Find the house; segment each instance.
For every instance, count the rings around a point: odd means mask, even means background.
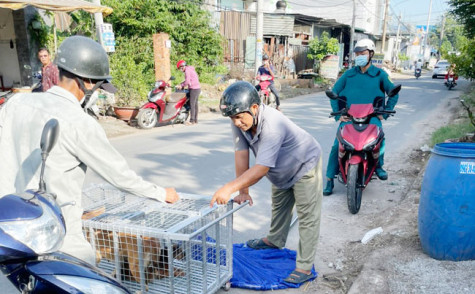
[[[41,10],[45,10],[57,12],[68,12],[81,9],[91,13],[100,13],[111,14],[112,9],[108,7],[102,6],[81,0],[64,0],[60,1],[44,0],[33,0],[27,1],[15,0],[13,1],[4,1],[0,2],[0,91],[4,91],[11,88],[16,87],[30,86],[33,82],[33,73],[41,70],[41,64],[37,57],[37,51],[40,45],[37,42],[34,37],[33,31],[38,28],[38,24],[35,18]]]
[[[308,45],[311,39],[318,37],[325,31],[339,40],[341,44],[340,61],[349,49],[350,26],[331,19],[309,15],[307,12],[288,12],[284,1],[265,1],[263,20],[263,50],[272,60],[279,74],[283,73],[285,62],[290,58],[294,61],[296,72],[313,68],[313,61],[307,58]],[[254,68],[255,59],[256,27],[256,5],[255,1],[229,0],[214,1],[208,0],[202,7],[211,11],[219,21],[217,21],[220,33],[226,40],[224,60],[232,65],[242,64],[249,69]]]

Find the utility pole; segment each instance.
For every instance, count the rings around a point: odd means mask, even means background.
[[[385,45],[386,39],[387,21],[388,16],[389,4],[390,0],[386,0],[385,9],[384,17],[383,28],[382,42],[381,53],[385,54]]]
[[[396,68],[399,61],[399,39],[401,23],[402,14],[400,13],[398,20],[398,26],[396,38],[395,47],[395,52]]]
[[[256,49],[255,56],[255,72],[257,72],[262,63],[263,38],[263,0],[257,0],[256,17],[256,44],[255,51]]]
[[[423,45],[423,49],[422,56],[424,63],[425,61],[425,55],[426,47],[428,43],[429,33],[429,26],[431,14],[432,2],[432,0],[430,0],[429,9],[428,18],[427,22],[426,35],[424,39]]]
[[[96,34],[98,42],[101,42],[101,27],[103,23],[103,17],[101,12],[97,13],[94,13],[95,24],[96,28]],[[98,5],[102,5],[101,4],[100,0],[93,0],[93,3]]]
[[[440,59],[441,46],[443,41],[444,35],[445,26],[446,16],[447,15],[443,14],[442,24],[440,36],[438,52],[439,52],[439,57]]]
[[[354,47],[354,41],[355,27],[356,9],[356,0],[353,0],[353,11],[352,22],[350,38],[350,42],[348,64],[348,68],[352,68],[353,53]]]

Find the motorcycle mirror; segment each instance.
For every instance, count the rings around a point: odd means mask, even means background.
[[[392,97],[399,93],[400,89],[401,91],[402,86],[403,85],[399,84],[397,85],[389,91],[388,96],[388,97]]]
[[[59,132],[59,122],[55,119],[50,119],[45,125],[41,136],[40,147],[42,151],[41,155],[42,157],[42,162],[40,175],[39,190],[41,192],[45,192],[46,190],[44,179],[43,180],[46,159],[54,146],[57,140]]]
[[[338,96],[333,92],[331,92],[333,91],[329,89],[325,91],[325,95],[326,94],[328,98],[333,99],[337,99]]]

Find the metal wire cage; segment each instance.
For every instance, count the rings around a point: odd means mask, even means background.
[[[222,206],[209,207],[209,197],[191,194],[180,193],[180,200],[174,204],[166,204],[150,199],[135,196],[106,185],[97,185],[83,191],[83,232],[95,251],[97,266],[114,277],[133,293],[214,293],[221,287],[229,287],[229,281],[232,276],[232,239],[233,213],[245,205],[245,203],[234,208],[232,202]]]

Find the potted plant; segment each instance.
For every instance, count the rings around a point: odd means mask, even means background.
[[[118,91],[115,98],[115,103],[113,107],[114,112],[117,118],[129,122],[135,118],[138,113],[140,106],[146,101],[146,97],[135,91],[131,88],[125,87],[118,87]]]

